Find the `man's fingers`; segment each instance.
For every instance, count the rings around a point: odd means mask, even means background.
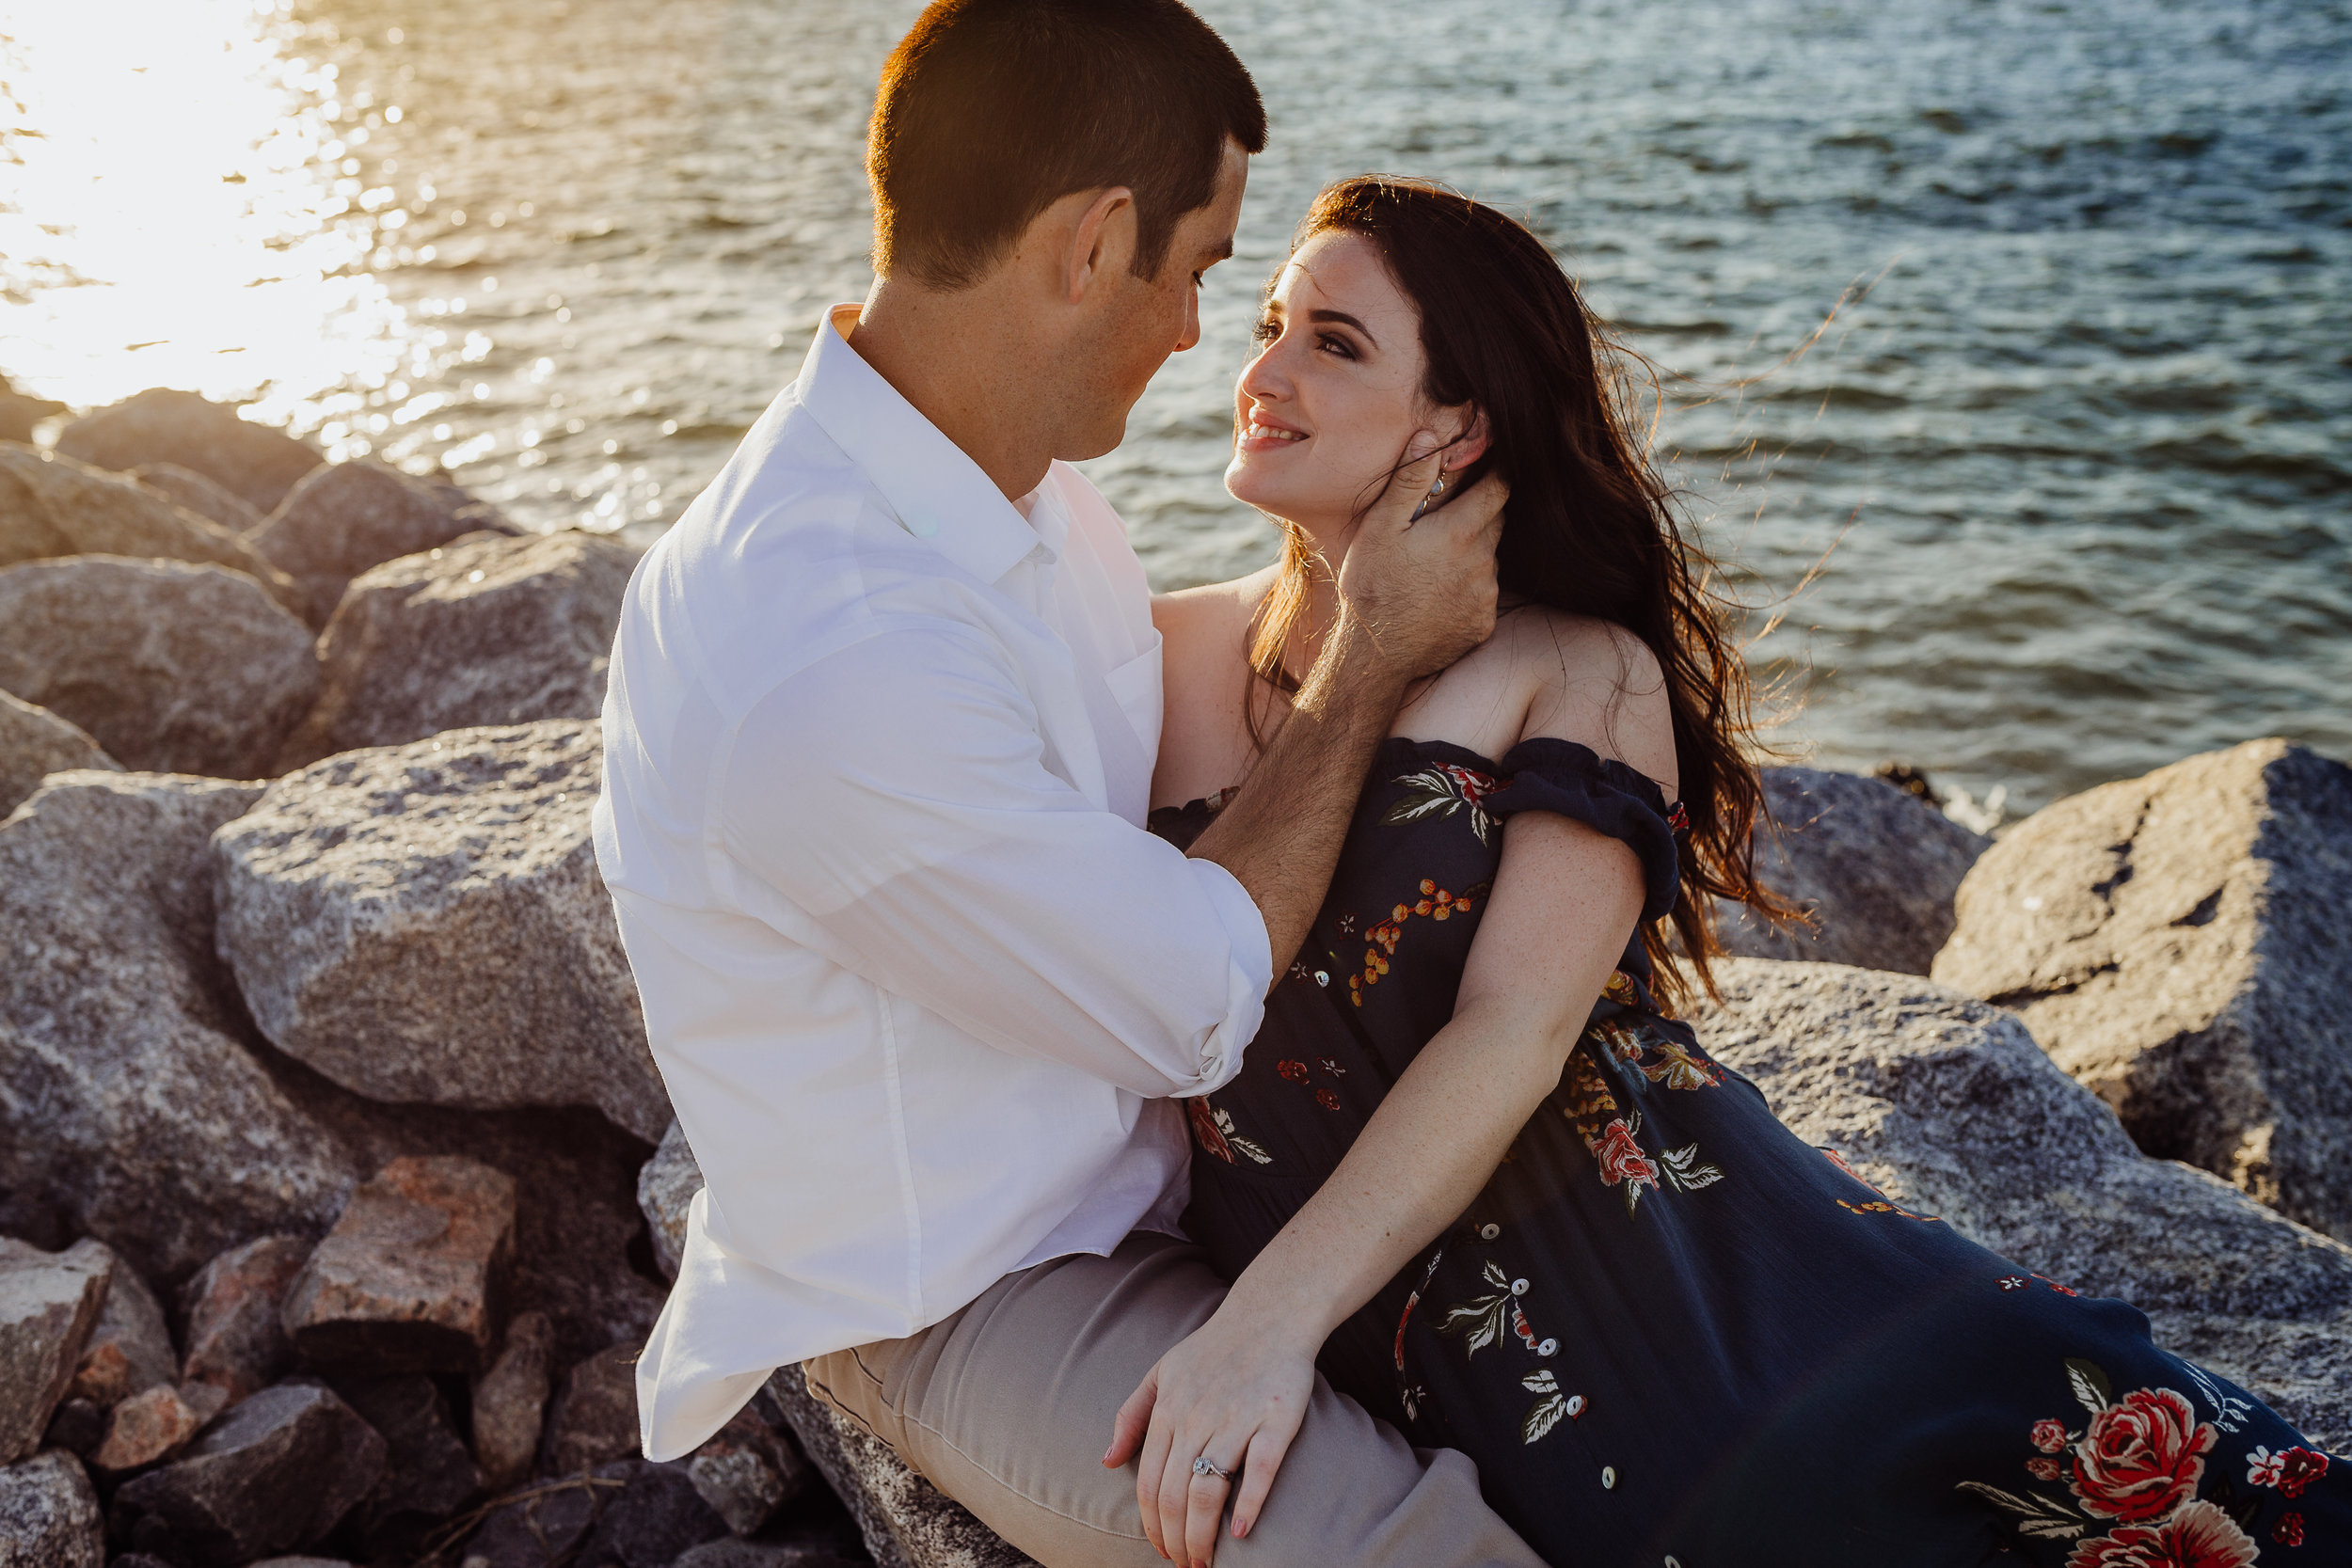
[[[1408,443],[1398,467],[1391,474],[1379,499],[1367,515],[1367,522],[1376,520],[1393,529],[1407,526],[1442,471],[1442,446],[1430,432],[1419,432]]]
[[[1509,492],[1508,484],[1498,474],[1488,473],[1436,515],[1448,521],[1452,527],[1481,534],[1489,545],[1499,538]]]
[[[1246,1537],[1257,1522],[1293,1437],[1263,1426],[1249,1444],[1233,1503],[1232,1533],[1236,1540]]]
[[[1105,1467],[1119,1467],[1137,1453],[1149,1427],[1149,1418],[1154,1403],[1156,1392],[1156,1370],[1155,1367],[1122,1405],[1115,1417],[1114,1429],[1109,1448],[1103,1459]]]
[[[1187,1503],[1183,1538],[1186,1563],[1205,1566],[1213,1562],[1218,1528],[1232,1482],[1216,1475],[1192,1476],[1187,1491]],[[1209,1456],[1213,1461],[1217,1457],[1213,1451]]]

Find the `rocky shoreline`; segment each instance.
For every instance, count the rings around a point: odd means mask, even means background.
[[[809,1396],[789,1369],[710,1444],[671,1465],[637,1456],[631,1362],[661,1302],[698,1175],[662,1094],[590,846],[605,659],[634,551],[604,535],[522,533],[455,487],[363,461],[327,466],[308,446],[188,394],[152,391],[73,421],[44,450],[0,393],[0,1566],[235,1568],[260,1561],[580,1568],[942,1568],[1026,1561]],[[2050,1279],[2140,1305],[2169,1345],[2254,1388],[2328,1447],[2352,1446],[2352,770],[2281,741],[2257,740],[2057,802],[1988,841],[1894,783],[1804,768],[1772,768],[1765,879],[1814,912],[1811,928],[1778,932],[1726,911],[1724,993],[1694,1023],[1808,1141],[1835,1147],[1895,1203],[1934,1213]]]

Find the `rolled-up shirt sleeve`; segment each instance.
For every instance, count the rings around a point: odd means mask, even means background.
[[[1274,964],[1263,917],[1246,889],[1219,864],[1192,857],[1097,804],[1055,770],[1042,727],[1005,653],[970,626],[941,620],[879,630],[814,662],[777,684],[743,716],[721,767],[718,830],[735,875],[762,884],[736,890],[747,909],[775,908],[774,918],[843,968],[930,1010],[999,1050],[1056,1059],[1148,1098],[1204,1094],[1232,1078],[1258,1027]]]

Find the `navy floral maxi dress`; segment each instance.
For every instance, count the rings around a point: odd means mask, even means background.
[[[2138,1310],[2030,1274],[1898,1204],[1779,1123],[1752,1082],[1708,1057],[1690,1029],[1656,1010],[1639,941],[1629,944],[1554,1089],[1466,1214],[1331,1337],[1318,1364],[1332,1383],[1423,1446],[1454,1447],[1476,1461],[1489,1502],[1552,1564],[1707,1568],[1779,1563],[1886,1568],[2008,1561],[2081,1568],[2352,1563],[2352,1461],[2330,1461],[2247,1392],[2157,1349]],[[1379,752],[1324,907],[1296,962],[1279,979],[1241,1075],[1188,1107],[1196,1144],[1187,1228],[1229,1278],[1238,1275],[1321,1185],[1419,1049],[1448,1022],[1512,812],[1556,811],[1631,845],[1646,872],[1645,922],[1673,905],[1681,815],[1645,776],[1567,741],[1531,740],[1496,764],[1452,744],[1390,739]],[[1154,830],[1188,845],[1222,798],[1154,813]]]

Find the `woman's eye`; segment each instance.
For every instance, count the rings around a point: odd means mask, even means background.
[[[1251,336],[1256,342],[1263,343],[1269,341],[1279,334],[1279,326],[1270,319],[1261,319],[1254,325]]]
[[[1354,359],[1356,356],[1350,344],[1342,337],[1328,333],[1319,336],[1318,347],[1346,359]]]

